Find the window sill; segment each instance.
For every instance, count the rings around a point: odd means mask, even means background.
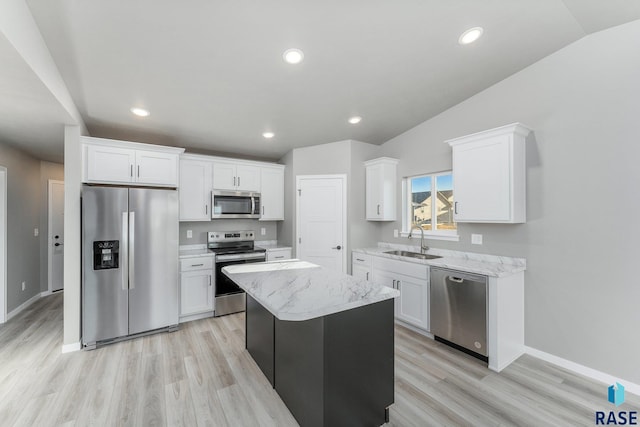
[[[424,240],[437,240],[450,241],[459,242],[459,234],[444,234],[430,233],[424,232]],[[421,239],[421,232],[417,232],[412,235],[412,239]],[[400,233],[400,237],[408,237],[410,233],[404,231]]]

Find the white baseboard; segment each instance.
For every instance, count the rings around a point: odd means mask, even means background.
[[[625,380],[606,373],[602,372],[554,355],[541,351],[537,349],[525,346],[526,353],[532,356],[556,365],[579,374],[604,383],[608,386],[617,382],[618,382],[624,386],[626,391],[640,396],[640,385]]]
[[[52,293],[51,291],[47,290],[48,291],[44,291],[40,293],[40,296],[43,297],[51,295]]]
[[[42,293],[38,293],[13,310],[7,314],[7,321],[14,317],[29,306],[42,297]]]
[[[62,353],[68,353],[77,351],[81,350],[81,344],[80,342],[76,342],[78,343],[64,344],[62,347]]]

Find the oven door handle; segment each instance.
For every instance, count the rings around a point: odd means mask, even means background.
[[[262,260],[262,261],[266,260],[266,254],[262,253],[263,254],[245,254],[237,255],[239,254],[225,255],[216,255],[216,262],[226,261],[247,260]]]

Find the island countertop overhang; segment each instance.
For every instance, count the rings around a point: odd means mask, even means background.
[[[222,272],[264,307],[279,320],[290,321],[304,321],[352,309],[398,297],[400,294],[398,290],[360,279],[304,261],[295,259],[286,261],[231,265],[223,268]]]

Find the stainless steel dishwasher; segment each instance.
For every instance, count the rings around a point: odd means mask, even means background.
[[[487,336],[487,276],[466,273],[437,267],[431,267],[430,280],[430,317],[431,332],[437,340],[445,343],[474,356],[486,362],[488,361]]]

